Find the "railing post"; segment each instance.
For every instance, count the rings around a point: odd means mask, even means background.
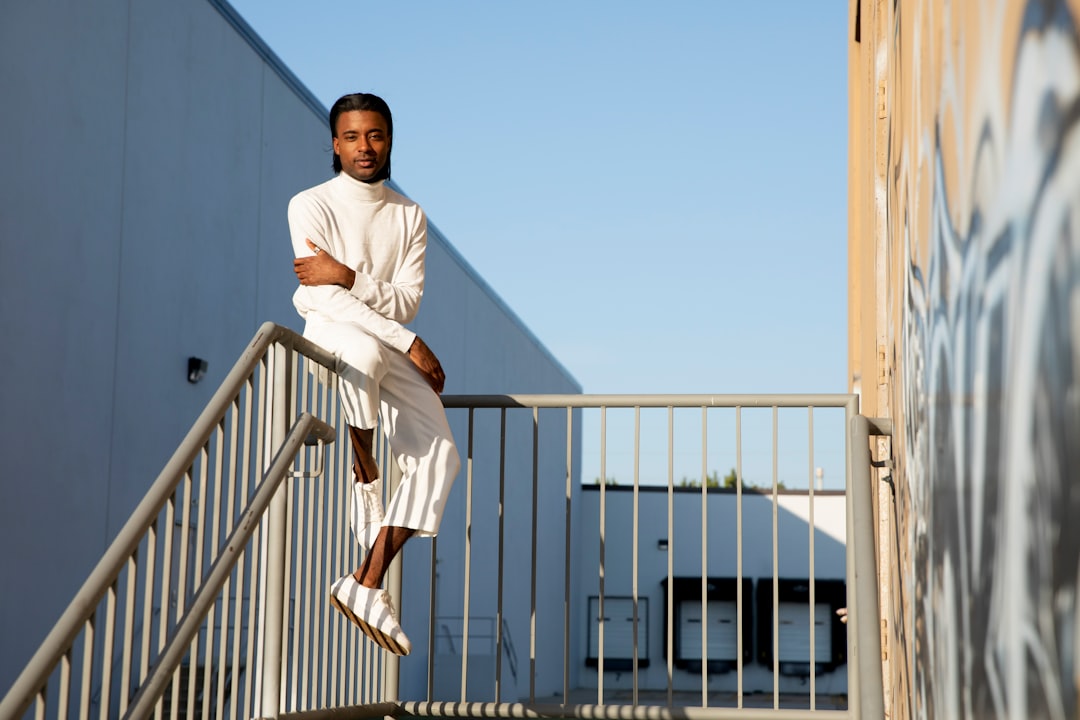
[[[849,639],[849,648],[853,647],[853,653],[847,660],[855,665],[855,678],[858,695],[854,706],[858,717],[876,720],[884,717],[884,706],[877,573],[874,538],[874,521],[871,490],[871,455],[869,447],[870,424],[867,418],[856,414],[850,421],[849,448],[851,480],[848,489],[848,525],[850,533],[847,539],[849,569],[854,587],[849,584],[849,623],[854,622],[855,627],[849,627],[849,633],[854,636],[853,642]]]
[[[267,512],[266,525],[266,554],[264,561],[266,576],[262,636],[264,650],[262,666],[262,687],[260,717],[277,718],[280,711],[285,605],[285,576],[287,507],[291,481],[287,476],[279,487]],[[284,441],[286,433],[288,400],[289,351],[278,342],[271,347],[271,373],[268,426],[269,441],[266,454],[271,455]]]
[[[383,702],[396,702],[398,698],[400,681],[400,657],[391,653],[386,653],[384,672]],[[402,610],[402,554],[399,552],[392,562],[388,570],[386,587],[389,591],[400,616]],[[391,451],[387,463],[389,471],[389,497],[393,497],[401,480],[402,472],[398,462]]]

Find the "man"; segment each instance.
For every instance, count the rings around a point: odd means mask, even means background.
[[[378,644],[396,654],[407,655],[412,647],[399,623],[388,593],[380,588],[390,563],[410,537],[436,535],[445,503],[460,462],[438,393],[442,392],[446,377],[436,356],[416,334],[403,326],[415,317],[423,293],[427,219],[419,206],[385,185],[390,176],[393,123],[388,105],[376,95],[361,93],[343,96],[332,107],[329,116],[336,177],[298,194],[289,202],[288,217],[295,258],[294,269],[300,282],[293,303],[305,321],[304,335],[337,356],[342,401],[353,449],[355,482],[352,495],[351,524],[355,538],[368,551],[360,568],[332,583],[330,602]],[[401,484],[383,512],[380,473],[372,455],[373,432],[380,415],[391,451],[403,472]]]

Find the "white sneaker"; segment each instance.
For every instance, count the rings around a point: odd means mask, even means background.
[[[335,581],[331,588],[330,599],[332,605],[363,631],[366,635],[383,648],[397,655],[408,655],[411,650],[411,643],[399,624],[390,594],[381,588],[368,588],[358,583],[352,574],[348,574]]]
[[[350,525],[355,538],[359,545],[366,550],[370,549],[377,537],[382,526],[384,515],[382,500],[382,480],[380,478],[368,483],[354,481],[350,518]]]

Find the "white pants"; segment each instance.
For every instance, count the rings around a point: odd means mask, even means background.
[[[363,429],[375,428],[381,413],[382,425],[392,453],[402,471],[401,482],[386,508],[384,526],[413,528],[418,536],[433,536],[437,533],[453,481],[460,467],[460,461],[441,401],[409,358],[399,351],[386,345],[357,325],[330,321],[309,314],[303,335],[338,357],[339,391],[348,424]]]

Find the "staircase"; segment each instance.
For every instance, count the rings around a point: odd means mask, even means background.
[[[431,542],[429,572],[410,573],[407,615],[415,653],[404,662],[371,644],[326,602],[331,580],[360,565],[360,552],[348,531],[349,444],[333,442],[345,432],[332,356],[288,329],[268,323],[261,327],[176,452],[0,705],[0,718],[148,718],[547,717],[719,720],[730,718],[883,718],[869,449],[870,436],[889,433],[887,423],[860,417],[852,395],[444,396],[466,464],[455,488],[463,511],[445,517],[440,539]],[[750,408],[772,414],[774,469],[771,490],[745,490],[741,482],[725,497],[740,532],[737,547],[717,549],[706,531],[718,494],[704,485],[688,494],[668,472],[665,597],[654,597],[654,607],[676,607],[676,561],[692,552],[705,578],[722,552],[737,555],[732,587],[750,587],[743,566],[744,509],[761,502],[772,508],[773,577],[753,580],[764,606],[738,591],[729,605],[717,605],[702,581],[693,644],[700,656],[675,666],[676,614],[664,612],[662,652],[648,652],[636,630],[625,636],[622,651],[603,603],[616,607],[615,577],[624,570],[634,577],[627,601],[634,629],[653,586],[638,584],[646,569],[638,543],[642,486],[636,471],[630,488],[596,488],[600,517],[581,519],[580,439],[583,411],[600,418],[602,478],[608,413],[667,412],[669,469],[677,413],[699,413],[704,447],[710,413],[725,412],[738,429]],[[837,669],[816,654],[819,610],[828,593],[815,570],[815,494],[812,479],[807,490],[809,564],[806,644],[799,678],[788,677],[781,640],[780,509],[785,503],[776,471],[779,413],[802,412],[808,419],[813,474],[814,420],[825,409],[841,414],[847,435],[838,439],[847,452],[845,577],[847,622]],[[710,656],[708,615],[729,606],[737,632],[729,661]],[[607,524],[633,529],[631,569],[607,567]],[[674,508],[689,498],[697,503],[702,541],[684,548]],[[598,617],[586,618],[581,562],[596,547]],[[449,614],[438,610],[460,598],[452,644],[436,636]],[[756,637],[747,626],[771,631],[772,647],[761,656],[748,652]],[[375,451],[392,491],[396,473],[384,443]],[[845,681],[844,695],[821,695],[826,672]],[[633,495],[633,515],[607,513],[608,502]],[[718,693],[706,668],[722,667],[733,689]],[[479,642],[490,643],[490,670],[470,663]],[[746,692],[752,677],[771,677],[772,693]],[[398,560],[387,585],[400,600],[403,570]],[[480,640],[470,620],[480,607],[490,636]],[[440,675],[457,679],[435,691],[436,656]],[[742,479],[741,435],[735,458]]]

